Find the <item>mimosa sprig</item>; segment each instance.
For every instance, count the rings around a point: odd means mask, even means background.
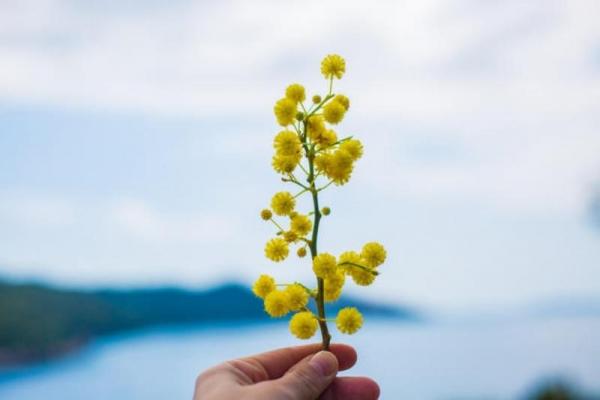
[[[270,208],[261,211],[261,218],[272,223],[276,229],[276,236],[267,242],[265,248],[266,258],[279,263],[288,257],[291,246],[296,246],[298,257],[303,258],[310,252],[313,271],[316,277],[316,288],[311,288],[300,283],[276,284],[275,279],[268,275],[261,275],[253,286],[253,292],[264,300],[265,311],[272,317],[283,317],[291,312],[295,313],[290,321],[290,332],[300,339],[310,339],[320,327],[323,349],[328,350],[331,338],[327,322],[325,303],[338,301],[348,275],[358,285],[369,286],[379,274],[378,267],[386,260],[386,251],[382,245],[376,242],[365,243],[360,252],[348,251],[336,257],[330,253],[318,252],[318,235],[322,217],[331,213],[330,207],[319,208],[319,194],[333,185],[342,186],[349,181],[356,161],[361,158],[363,151],[362,143],[351,136],[340,138],[331,126],[341,123],[350,106],[348,97],[333,92],[333,79],[341,79],[345,72],[345,59],[333,53],[322,60],[321,71],[328,83],[328,90],[325,96],[314,95],[310,105],[305,103],[306,97],[305,88],[296,82],[286,88],[284,97],[275,103],[274,112],[277,121],[284,129],[275,136],[273,144],[275,151],[272,161],[273,169],[281,175],[281,180],[297,189],[295,194],[288,191],[277,192],[272,198]],[[346,334],[353,334],[362,327],[363,317],[355,307],[345,307],[338,312],[335,323],[339,331]],[[312,210],[305,214],[296,211],[296,200],[302,196],[311,196]],[[284,218],[288,224],[276,220],[275,216]],[[315,304],[311,310],[310,299]]]

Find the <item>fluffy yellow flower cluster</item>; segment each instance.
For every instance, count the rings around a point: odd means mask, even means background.
[[[329,207],[319,208],[319,194],[332,184],[343,185],[349,181],[356,162],[363,154],[362,142],[350,136],[341,138],[334,129],[344,118],[350,107],[350,100],[346,95],[333,93],[333,79],[341,79],[346,70],[345,60],[339,55],[333,54],[325,57],[321,64],[321,72],[329,83],[328,93],[323,97],[317,94],[311,97],[311,104],[305,104],[306,90],[302,85],[295,83],[288,86],[283,97],[276,102],[273,110],[278,124],[284,128],[275,135],[273,142],[274,153],[271,164],[285,182],[297,187],[297,194],[282,190],[272,197],[270,207],[261,211],[260,215],[263,220],[272,222],[277,230],[277,235],[266,243],[264,250],[266,257],[275,262],[282,262],[288,257],[292,246],[297,247],[296,253],[301,259],[310,252],[313,271],[317,279],[317,286],[313,289],[298,282],[277,284],[274,278],[268,275],[261,275],[253,285],[253,292],[264,301],[264,309],[271,317],[282,317],[294,312],[289,324],[291,333],[301,339],[311,338],[320,327],[324,349],[328,349],[331,337],[328,329],[325,304],[339,300],[348,275],[359,286],[371,285],[379,274],[378,267],[386,260],[386,251],[382,245],[376,242],[366,243],[360,251],[347,251],[337,256],[317,250],[318,233],[322,216],[328,216],[332,212]],[[338,311],[335,321],[338,331],[351,335],[361,328],[364,319],[355,307],[345,307]],[[302,195],[310,195],[312,206],[310,212],[304,213],[297,210]],[[282,217],[286,222],[276,221],[275,217]]]

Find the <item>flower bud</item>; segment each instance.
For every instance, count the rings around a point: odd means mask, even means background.
[[[330,215],[331,211],[332,210],[328,207],[323,207],[321,211],[322,214],[326,216]]]
[[[312,102],[316,104],[317,104],[321,103],[322,99],[321,96],[317,95],[314,95],[312,98]]]
[[[302,112],[298,112],[296,115],[296,119],[299,121],[303,121],[304,119],[304,113]]]
[[[267,209],[263,209],[260,214],[261,218],[266,221],[270,220],[272,218],[272,214],[271,210]]]
[[[298,249],[297,252],[298,257],[305,257],[307,253],[307,251],[305,247],[302,247]]]
[[[296,232],[292,231],[287,231],[283,233],[283,235],[284,239],[289,243],[296,242],[294,241],[298,240],[298,236]]]

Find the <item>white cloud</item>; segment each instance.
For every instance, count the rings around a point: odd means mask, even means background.
[[[163,245],[171,243],[194,243],[205,246],[216,243],[223,243],[234,238],[238,233],[238,228],[235,221],[230,218],[213,214],[201,215],[165,215],[152,208],[146,203],[138,199],[121,199],[112,206],[109,212],[110,220],[114,221],[116,227],[134,238]]]
[[[513,121],[506,126],[488,127],[472,124],[467,128],[453,126],[448,128],[458,134],[445,136],[441,133],[404,132],[416,126],[414,124],[398,129],[386,127],[380,128],[376,140],[372,140],[362,175],[367,185],[373,190],[399,199],[412,198],[427,202],[469,202],[483,204],[505,211],[526,214],[566,215],[572,218],[581,215],[587,202],[589,186],[600,173],[600,137],[593,128],[584,124],[559,122],[551,119],[538,125],[523,121]],[[444,151],[457,154],[429,156],[419,156],[409,144],[421,140],[430,143],[449,143],[456,148]],[[444,132],[448,127],[435,125],[434,129]]]
[[[222,249],[240,248],[244,233],[235,215],[223,215],[213,211],[209,214],[191,212],[159,211],[149,201],[139,198],[122,198],[107,202],[61,197],[46,198],[42,195],[31,193],[6,193],[0,204],[0,266],[6,273],[39,277],[64,281],[87,282],[194,282],[200,277],[205,281],[231,275],[240,262],[236,252],[227,252]]]
[[[12,223],[36,229],[58,229],[70,226],[76,221],[77,210],[68,202],[61,198],[49,196],[35,197],[25,196],[4,191],[0,193],[0,223]]]
[[[348,58],[348,77],[339,84],[354,100],[348,129],[363,128],[364,133],[390,144],[387,151],[399,147],[412,133],[398,130],[426,125],[438,132],[430,140],[456,141],[471,158],[472,162],[434,166],[408,162],[394,154],[386,154],[397,173],[385,173],[387,186],[399,186],[424,195],[474,196],[495,206],[556,211],[578,213],[585,202],[581,193],[600,168],[600,103],[600,73],[590,57],[600,43],[600,30],[595,19],[600,7],[596,1],[543,2],[412,2],[382,1],[375,7],[347,1],[287,3],[276,1],[169,2],[98,5],[58,0],[4,4],[0,17],[0,97],[6,101],[181,115],[271,118],[269,105],[287,81],[302,80],[316,88],[324,84],[318,75],[318,60],[327,51],[339,51]],[[382,165],[372,164],[373,176],[384,176]],[[388,132],[373,132],[372,126],[390,126]]]
[[[477,92],[492,90],[499,92],[499,101],[526,99],[527,85],[559,89],[566,82],[576,82],[578,74],[585,72],[586,56],[599,37],[592,11],[597,7],[595,2],[571,2],[566,5],[543,6],[539,3],[499,2],[484,7],[475,3],[454,9],[441,2],[379,2],[377,8],[366,9],[358,2],[337,1],[325,3],[314,1],[300,3],[226,1],[215,3],[183,1],[162,5],[139,3],[136,12],[127,12],[125,6],[114,5],[105,10],[68,1],[48,0],[5,5],[0,18],[0,58],[3,71],[0,86],[4,99],[96,106],[112,109],[140,109],[152,112],[206,114],[256,111],[278,91],[283,79],[305,78],[317,72],[316,64],[325,51],[342,50],[350,62],[351,89],[363,97],[374,89],[379,100],[366,102],[360,110],[365,113],[380,110],[388,115],[400,112],[412,115],[447,109],[448,114],[473,109],[478,103]],[[576,100],[588,100],[599,88],[575,87]],[[446,107],[432,107],[457,96],[463,101],[446,101]],[[391,100],[396,106],[381,108]]]
[[[30,193],[19,200],[0,199],[0,218],[7,223],[0,231],[6,262],[56,266],[62,276],[77,276],[86,280],[172,280],[190,282],[232,273],[250,276],[262,269],[261,246],[268,234],[259,224],[246,223],[248,209],[222,212],[242,204],[258,207],[269,196],[256,190],[277,185],[247,168],[254,160],[267,168],[271,134],[277,129],[272,121],[271,104],[289,81],[302,81],[313,91],[324,86],[317,67],[322,55],[338,51],[348,59],[348,73],[338,86],[353,99],[351,111],[340,129],[363,139],[366,149],[352,186],[342,189],[352,199],[371,194],[387,205],[411,203],[433,210],[440,204],[456,204],[524,218],[549,218],[557,229],[549,242],[539,238],[536,251],[521,251],[519,238],[511,239],[511,222],[504,223],[504,237],[475,238],[488,245],[473,256],[469,237],[460,238],[450,227],[448,235],[438,234],[439,259],[435,258],[429,232],[423,231],[404,290],[426,294],[429,283],[422,279],[437,276],[444,255],[466,263],[453,273],[457,290],[471,288],[471,274],[493,254],[501,258],[508,251],[495,247],[502,239],[514,245],[512,257],[530,256],[531,260],[504,259],[495,279],[500,282],[513,271],[513,282],[520,282],[530,266],[555,263],[548,287],[558,288],[574,253],[581,265],[595,261],[594,240],[578,230],[578,221],[588,201],[590,183],[600,174],[600,64],[599,1],[378,1],[376,6],[357,1],[260,1],[82,2],[63,0],[26,0],[0,3],[0,103],[36,105],[164,116],[190,116],[218,122],[200,132],[177,156],[182,168],[227,171],[207,202],[198,205],[199,212],[179,211],[173,198],[150,199],[146,194],[126,193],[123,198],[97,198],[93,203]],[[563,224],[570,227],[572,254],[549,256],[548,243],[564,243],[558,232]],[[401,210],[375,210],[371,221],[396,221]],[[496,296],[511,295],[494,282],[481,285],[481,291],[496,290]],[[445,282],[438,282],[440,298],[460,299],[461,293],[443,294]],[[371,230],[389,230],[392,237],[400,232],[381,223]],[[68,231],[66,237],[47,235],[48,229]],[[397,239],[398,253],[411,238]],[[535,241],[540,232],[531,228],[528,241]],[[388,285],[404,282],[399,271]],[[350,225],[343,239],[355,240]],[[214,198],[228,199],[226,206],[212,202]],[[445,249],[446,236],[456,237]],[[585,287],[594,279],[581,279]],[[288,268],[280,274],[296,273]]]

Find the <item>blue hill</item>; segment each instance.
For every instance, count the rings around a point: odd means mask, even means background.
[[[34,361],[55,356],[79,347],[94,337],[156,325],[183,324],[197,324],[223,321],[252,322],[258,323],[272,321],[263,311],[262,301],[254,296],[247,287],[234,283],[224,284],[207,290],[195,291],[176,288],[163,288],[124,290],[107,289],[97,290],[69,290],[38,284],[19,284],[0,282],[0,364],[10,364]],[[349,305],[358,306],[365,314],[414,320],[418,319],[417,313],[405,308],[386,306],[349,298],[344,298],[328,307],[330,315],[339,308]]]

